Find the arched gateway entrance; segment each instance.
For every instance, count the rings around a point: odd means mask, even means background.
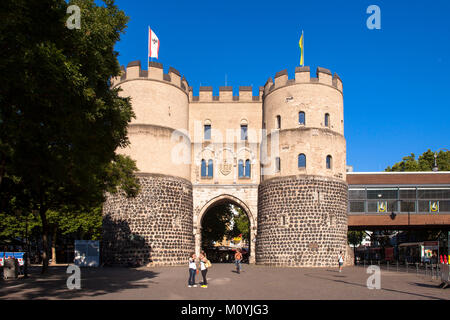
[[[250,228],[250,240],[249,244],[250,250],[249,263],[255,263],[255,243],[257,226],[256,225],[256,219],[255,214],[251,211],[249,207],[245,202],[234,196],[229,194],[222,194],[211,199],[205,204],[201,207],[198,213],[194,218],[195,251],[197,255],[200,253],[202,241],[201,237],[202,231],[202,220],[205,215],[212,208],[219,205],[226,204],[232,204],[241,208],[246,214],[249,220]]]

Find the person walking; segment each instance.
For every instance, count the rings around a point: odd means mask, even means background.
[[[239,247],[236,251],[235,255],[235,259],[236,269],[237,273],[240,274],[241,268],[242,255],[241,250]]]
[[[344,256],[341,250],[338,256],[339,272],[342,272],[342,269],[344,261]]]
[[[197,270],[196,260],[196,256],[194,252],[192,252],[189,259],[189,274],[188,287],[197,287],[197,285],[195,283],[195,277]]]
[[[209,262],[204,251],[202,251],[199,257],[200,263],[200,268],[203,279],[203,282],[201,286],[202,288],[206,288],[208,287],[207,280],[207,275],[209,264]]]

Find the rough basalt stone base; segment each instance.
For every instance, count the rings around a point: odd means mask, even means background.
[[[347,185],[344,181],[336,179],[316,176],[289,176],[291,177],[275,178],[262,183],[259,187],[258,210],[258,231],[256,243],[256,264],[276,266],[315,267],[337,267],[339,251],[347,253],[347,198],[348,194]]]
[[[139,179],[142,189],[136,198],[126,198],[123,194],[109,195],[103,207],[103,250],[102,254],[103,260],[106,264],[119,265],[176,265],[185,264],[190,254],[194,249],[192,187],[190,182],[180,178],[154,174],[139,174]]]

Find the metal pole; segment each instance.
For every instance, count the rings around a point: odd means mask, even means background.
[[[399,270],[399,264],[398,259],[396,263],[397,269],[397,273]]]
[[[28,233],[28,214],[26,217],[26,251],[24,255],[24,278],[28,278],[28,262],[29,250]]]
[[[389,261],[387,261],[387,271],[389,271]]]
[[[418,265],[419,265],[416,261],[415,265],[416,263],[416,275],[418,275]]]

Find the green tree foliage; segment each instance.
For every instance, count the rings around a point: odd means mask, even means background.
[[[361,244],[361,243],[366,235],[364,231],[348,231],[348,243],[354,245],[352,246],[356,247]]]
[[[207,246],[212,245],[213,242],[222,241],[224,237],[228,235],[231,228],[231,221],[233,217],[233,212],[231,206],[227,204],[219,205],[212,208],[206,212],[202,220],[202,245]]]
[[[236,206],[232,206],[236,213],[238,214],[233,216],[233,227],[230,233],[230,237],[235,237],[241,234],[244,240],[248,241],[250,240],[250,222],[248,217],[244,210],[241,208]]]
[[[249,219],[243,209],[237,206],[230,204],[224,204],[212,208],[204,215],[202,222],[202,240],[203,246],[207,246],[212,245],[213,242],[221,241],[225,238],[230,239],[242,234],[243,239],[250,241],[250,232],[249,228],[250,224]]]
[[[130,197],[138,192],[138,184],[130,174],[137,169],[132,160],[115,154],[115,149],[128,145],[127,126],[134,116],[129,99],[119,96],[119,89],[110,88],[110,79],[121,74],[114,46],[125,29],[128,17],[116,7],[113,0],[105,0],[103,6],[97,5],[94,0],[76,0],[67,2],[63,0],[2,0],[0,15],[0,44],[0,74],[1,80],[0,95],[0,188],[2,211],[9,213],[21,208],[25,215],[33,209],[38,210],[42,225],[43,261],[43,273],[48,266],[48,235],[51,223],[47,217],[48,212],[87,212],[103,202],[105,191],[116,192],[118,188],[124,188]],[[76,3],[81,9],[81,30],[66,28],[67,6]]]
[[[429,149],[417,158],[412,152],[410,156],[404,157],[401,162],[396,163],[392,167],[388,166],[385,171],[391,172],[396,171],[432,171],[434,164],[434,152]],[[442,151],[437,153],[437,157],[436,161],[438,166],[439,171],[450,171],[450,152]]]

